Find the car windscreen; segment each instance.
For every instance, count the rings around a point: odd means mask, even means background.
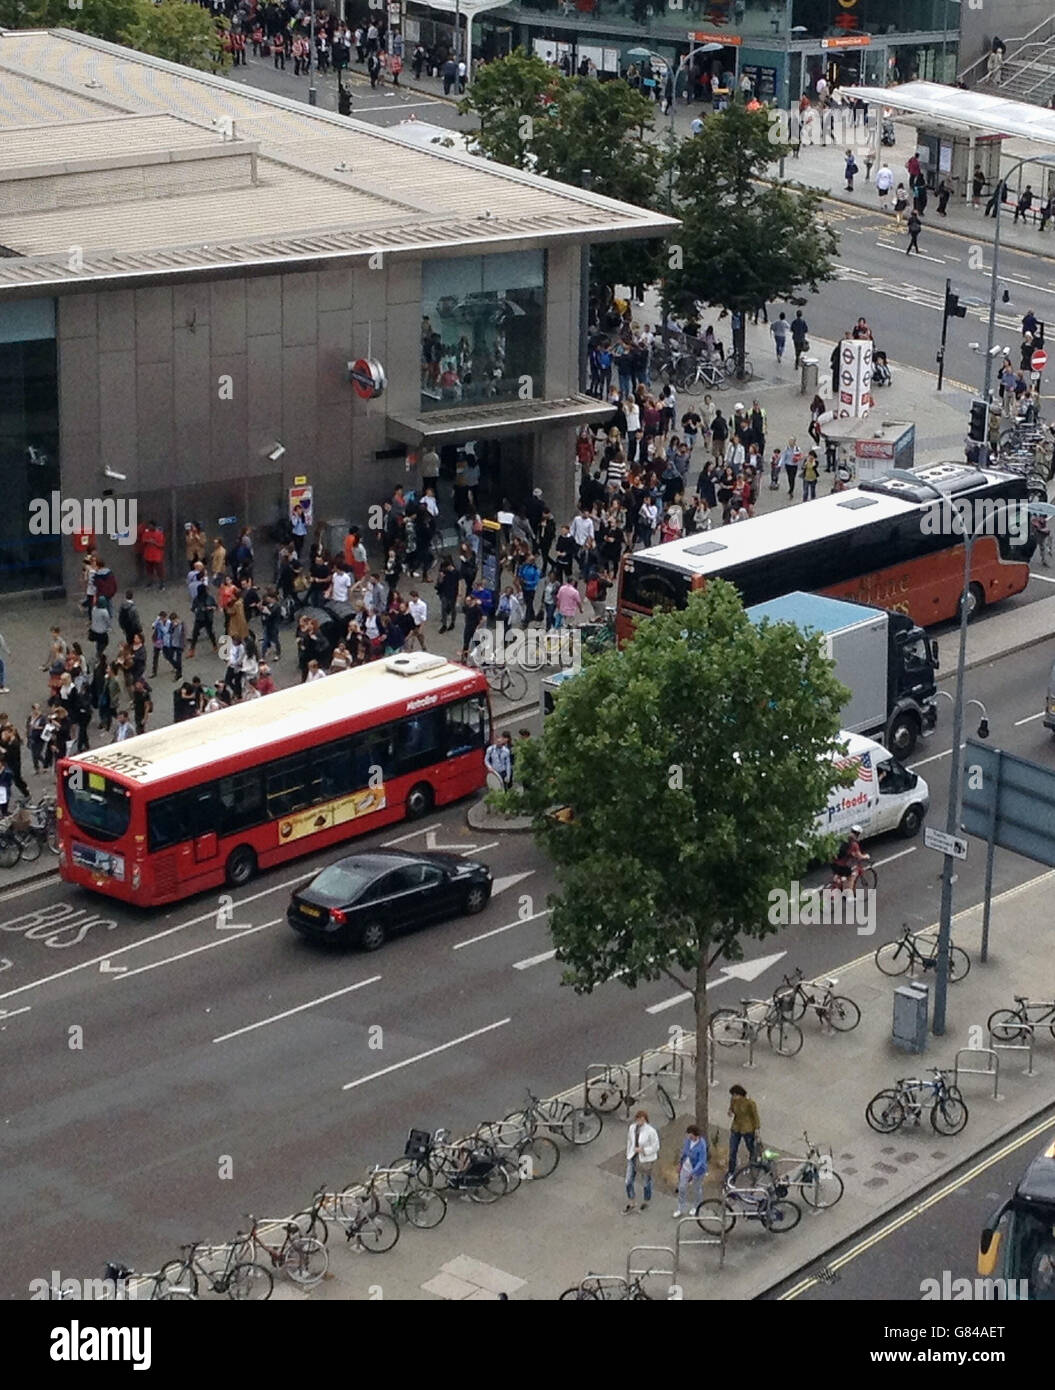
[[[337,904],[349,904],[355,901],[366,887],[378,877],[378,870],[376,866],[367,867],[350,864],[337,863],[326,868],[308,886],[311,896]]]
[[[72,820],[83,831],[96,839],[110,841],[120,838],[128,829],[131,810],[131,797],[129,791],[98,772],[75,766],[66,770],[64,776],[64,791],[67,809]]]

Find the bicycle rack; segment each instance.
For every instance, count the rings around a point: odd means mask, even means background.
[[[589,1108],[588,1092],[591,1081],[603,1079],[618,1087],[624,1097],[631,1094],[631,1074],[629,1065],[602,1063],[587,1064],[584,1079],[582,1105],[585,1110]]]
[[[999,1054],[991,1048],[975,1048],[965,1047],[957,1051],[954,1064],[954,1083],[958,1088],[961,1074],[979,1075],[992,1078],[993,1086],[993,1100],[998,1098]],[[991,1064],[984,1067],[961,1066],[961,1057],[972,1055],[991,1059]]]
[[[642,1092],[665,1077],[677,1081],[677,1092],[676,1099],[680,1101],[683,1095],[684,1075],[684,1055],[674,1052],[668,1047],[652,1049],[641,1054],[638,1059],[638,1093]],[[654,1057],[666,1058],[666,1063],[654,1071],[646,1071],[646,1061]]]
[[[594,1287],[602,1301],[628,1301],[629,1291],[629,1279],[621,1275],[606,1275],[589,1273],[577,1284],[580,1291],[588,1284]],[[609,1300],[606,1290],[619,1290],[615,1297]]]
[[[684,1236],[684,1227],[691,1226],[698,1232],[702,1230],[694,1216],[679,1219],[676,1231],[676,1244],[674,1261],[676,1277],[681,1265],[681,1252],[683,1247],[692,1246],[719,1246],[719,1268],[723,1267],[726,1251],[726,1233],[724,1228],[715,1236],[696,1235],[691,1240]]]
[[[1001,1051],[1025,1051],[1028,1055],[1028,1063],[1023,1075],[1030,1076],[1035,1075],[1033,1064],[1033,1045],[1035,1028],[1032,1022],[1001,1025],[1009,1031],[1014,1030],[1020,1036],[1025,1037],[1026,1042],[1014,1043],[1004,1042],[995,1040],[990,1033],[991,1050]]]
[[[652,1245],[639,1245],[631,1248],[628,1252],[626,1266],[626,1282],[628,1286],[632,1278],[654,1276],[668,1277],[673,1280],[676,1276],[677,1268],[677,1259],[675,1250],[668,1246]],[[634,1255],[648,1252],[659,1253],[669,1256],[671,1268],[658,1268],[653,1265],[647,1265],[642,1268],[637,1268],[634,1263]]]

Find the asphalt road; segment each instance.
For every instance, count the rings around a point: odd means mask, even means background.
[[[527,1084],[543,1094],[568,1086],[590,1061],[621,1060],[665,1040],[670,1026],[692,1027],[691,1006],[667,982],[628,992],[616,982],[583,999],[560,987],[544,911],[553,876],[527,836],[504,834],[482,843],[455,806],[417,827],[395,827],[359,842],[452,845],[487,859],[499,883],[488,911],[391,942],[378,954],[322,953],[300,941],[283,922],[289,889],[320,862],[310,860],[264,876],[235,898],[232,926],[218,919],[219,900],[209,896],[155,914],[138,913],[51,880],[0,896],[0,1036],[3,1041],[5,1162],[0,1176],[0,1205],[9,1215],[0,1296],[24,1299],[29,1279],[40,1275],[95,1276],[108,1257],[150,1269],[188,1239],[225,1239],[249,1210],[272,1217],[295,1209],[320,1182],[350,1182],[370,1163],[396,1158],[409,1127],[470,1126],[515,1108]],[[923,926],[936,918],[941,860],[917,841],[889,838],[871,845],[880,875],[878,930],[866,940],[852,928],[792,928],[751,950],[758,983],[722,980],[714,986],[715,1005],[771,990],[783,969],[832,970],[896,933],[904,920]],[[998,745],[1050,763],[1055,750],[1038,717],[1051,659],[1045,644],[970,674],[969,695],[985,700]],[[939,729],[915,762],[932,786],[931,823],[943,823],[949,720],[943,709]],[[964,908],[981,898],[984,856],[974,853],[959,874],[956,905]],[[1036,875],[1039,867],[1002,852],[996,860],[996,893]]]
[[[872,1300],[917,1300],[934,1289],[926,1280],[950,1281],[975,1277],[978,1240],[986,1220],[1013,1191],[1031,1159],[1055,1138],[1055,1114],[1050,1112],[1045,1119],[1030,1122],[987,1151],[975,1155],[939,1183],[918,1192],[912,1200],[819,1261],[802,1269],[764,1296],[763,1302],[772,1299],[842,1302]],[[957,1311],[966,1311],[961,1300]]]

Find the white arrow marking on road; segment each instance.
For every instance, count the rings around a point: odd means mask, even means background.
[[[19,1009],[10,1011],[0,1010],[0,1022],[4,1022],[9,1019],[21,1014],[31,1011],[31,1006],[25,1006]]]
[[[534,874],[536,870],[531,870],[502,877],[494,880],[492,884],[492,897],[504,891]]]
[[[719,978],[707,981],[707,991],[732,979],[752,981],[782,959],[788,952],[782,951],[770,955],[722,967]],[[692,998],[691,992],[684,992],[647,1008],[646,1013],[653,1014],[664,1011]]]
[[[427,827],[420,827],[408,833],[396,838],[383,842],[381,848],[387,848],[401,844],[408,840],[424,834],[427,834],[440,828],[441,823],[437,823]]]
[[[519,970],[524,970],[548,961],[554,958],[556,954],[556,949],[553,949],[514,963],[513,968]]]
[[[512,1021],[509,1017],[478,1029],[402,1061],[341,1086],[343,1091],[350,1090],[408,1066],[416,1062],[437,1054],[506,1025]]]
[[[429,831],[426,837],[426,846],[429,851],[452,852],[465,856],[472,853],[478,853],[497,846],[500,842],[496,841],[483,844],[437,844],[435,831]]]
[[[112,965],[109,959],[105,959],[99,962],[99,967],[100,973],[113,973],[111,974],[123,973],[127,968],[124,966],[118,966]]]
[[[278,1021],[374,983],[382,979],[379,974],[352,985],[287,1010],[213,1039],[213,1043],[220,1043]]]

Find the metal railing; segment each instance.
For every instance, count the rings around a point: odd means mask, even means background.
[[[999,1055],[993,1048],[978,1048],[966,1047],[958,1050],[955,1057],[953,1084],[959,1088],[960,1075],[978,1075],[992,1078],[993,1088],[993,1100],[998,1099]],[[985,1067],[966,1066],[961,1064],[961,1058],[966,1056],[983,1056],[991,1060],[992,1064]]]
[[[1021,56],[1028,47],[1042,46],[1055,36],[1055,15],[1041,21],[1025,34],[1007,41],[1003,67],[1020,60]],[[982,80],[977,76],[980,70],[984,78],[990,54],[988,50],[958,74],[957,81],[967,81],[973,74],[975,81]]]
[[[696,1233],[702,1231],[695,1217],[687,1217],[679,1219],[676,1230],[676,1245],[674,1255],[675,1277],[681,1269],[681,1252],[683,1247],[693,1247],[718,1245],[719,1249],[719,1268],[723,1267],[726,1251],[726,1233],[724,1223],[717,1235],[711,1236],[699,1234],[690,1239],[685,1234],[683,1229],[687,1226],[695,1228]]]
[[[1000,1052],[1027,1052],[1027,1067],[1023,1074],[1032,1077],[1035,1073],[1033,1062],[1034,1035],[1035,1029],[1033,1023],[1025,1022],[1016,1024],[1010,1023],[1001,1024],[1002,1029],[1006,1032],[1012,1032],[1025,1039],[1024,1042],[1015,1043],[1004,1041],[999,1041],[990,1034],[991,1049]]]

